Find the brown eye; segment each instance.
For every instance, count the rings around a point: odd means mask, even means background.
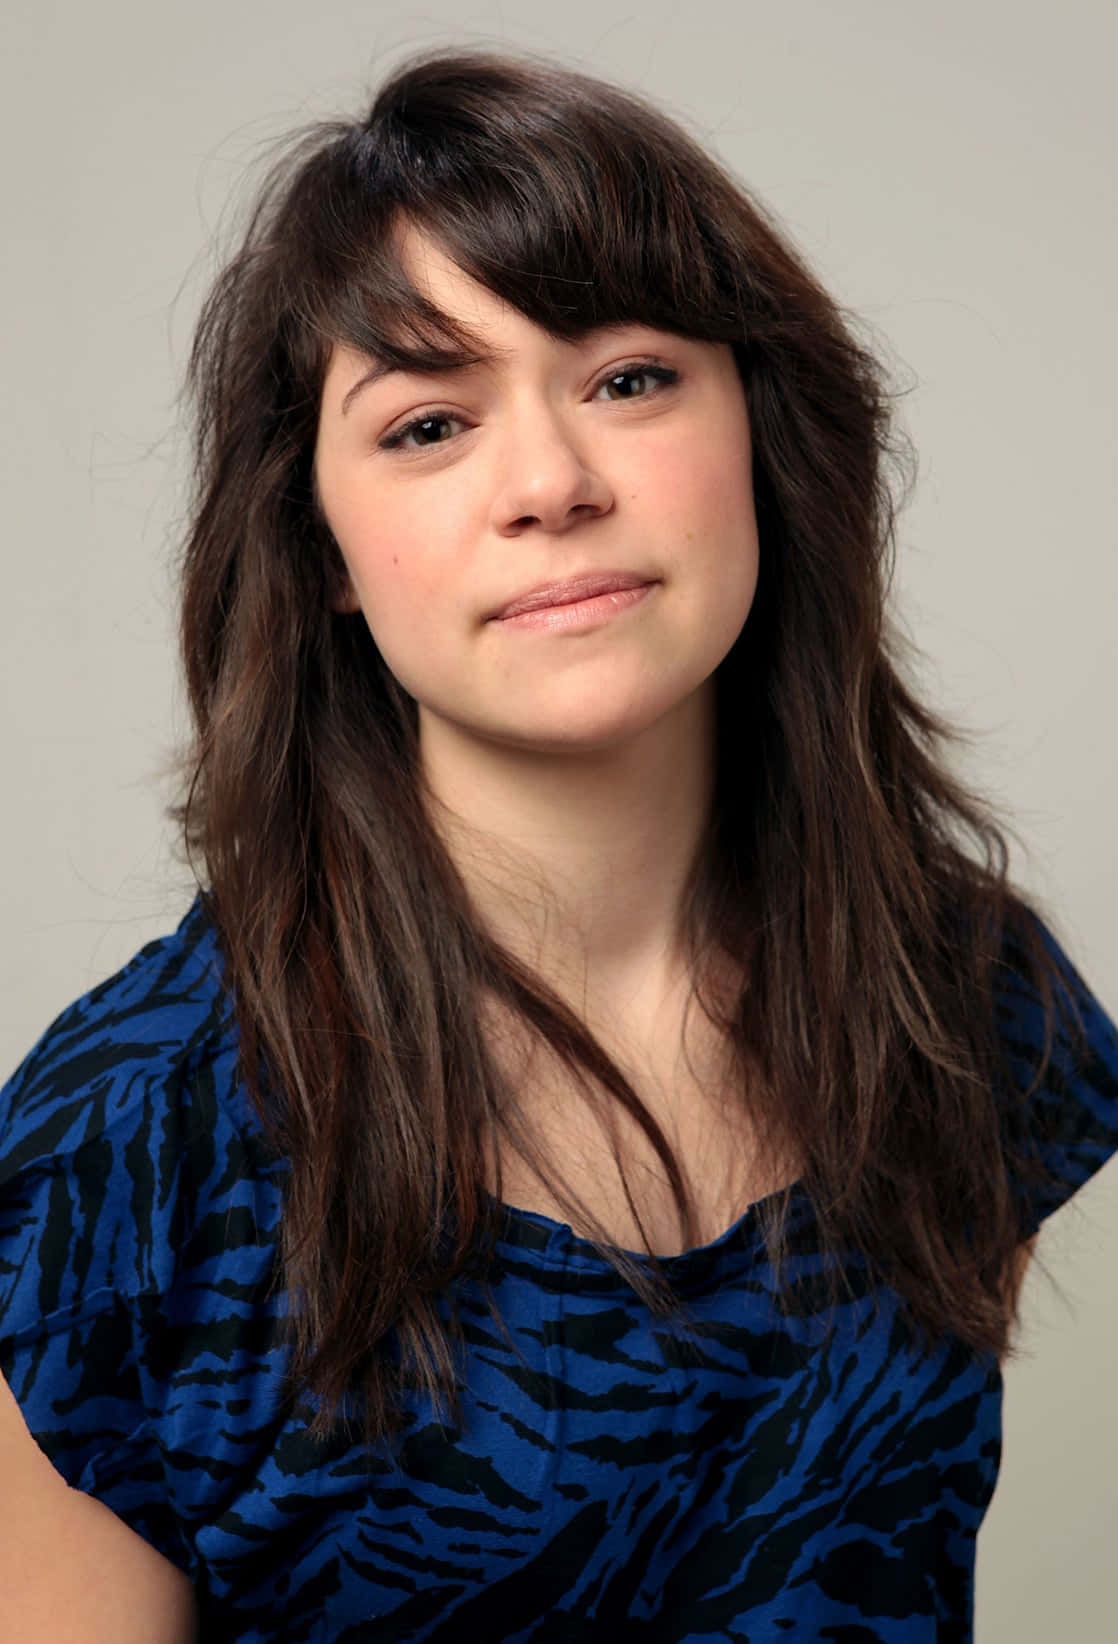
[[[447,412],[429,411],[409,422],[395,433],[379,441],[379,448],[386,450],[394,450],[402,447],[406,438],[412,433],[427,429],[434,425],[462,420]],[[447,443],[442,440],[434,440],[429,445]],[[422,449],[428,448],[428,443],[424,442],[417,448]]]
[[[645,377],[662,384],[678,381],[678,373],[672,369],[652,364],[634,364],[617,371],[611,371],[600,386],[611,386],[627,379]],[[647,394],[634,395],[626,392],[622,398],[647,397]]]
[[[449,443],[448,439],[425,437],[428,432],[445,423],[461,423],[462,419],[446,409],[429,408],[377,443],[380,450],[413,454]],[[655,362],[637,361],[618,369],[611,370],[596,384],[596,391],[633,379],[646,378],[657,384],[654,393],[679,381],[679,372]],[[622,400],[650,397],[648,392],[634,394],[626,392],[620,395]],[[414,435],[417,443],[410,443]]]

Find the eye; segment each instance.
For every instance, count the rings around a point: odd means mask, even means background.
[[[428,449],[430,445],[447,443],[443,440],[433,440],[416,447],[405,446],[405,442],[413,433],[417,434],[441,423],[456,422],[462,421],[449,412],[437,410],[431,410],[410,421],[393,434],[382,439],[378,442],[380,450],[393,451],[400,449]]]
[[[446,439],[423,439],[414,445],[408,443],[412,435],[418,436],[434,430],[438,425],[463,421],[449,410],[433,408],[424,412],[378,442],[379,448],[386,451],[400,450],[413,453],[447,443]],[[656,361],[646,362],[634,362],[619,369],[611,370],[596,383],[596,392],[604,387],[610,387],[628,379],[648,378],[659,385],[654,393],[679,381],[679,372]],[[627,392],[621,398],[628,399],[649,397],[647,393],[634,394]]]
[[[610,371],[598,386],[611,386],[621,380],[646,377],[662,385],[671,384],[678,380],[678,372],[654,362],[629,364],[616,371]],[[633,398],[633,395],[626,393],[623,398]],[[648,397],[645,393],[635,397]]]

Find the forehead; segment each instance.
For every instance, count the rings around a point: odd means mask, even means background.
[[[523,320],[511,306],[474,279],[452,259],[433,237],[412,223],[406,222],[396,228],[392,237],[397,256],[404,273],[420,292],[439,309],[471,324],[482,325],[513,316]]]
[[[336,404],[344,416],[358,396],[382,381],[422,381],[426,378],[498,377],[515,369],[519,358],[548,361],[556,355],[578,356],[578,351],[617,339],[619,346],[654,349],[671,339],[674,345],[708,353],[730,353],[728,346],[684,337],[635,317],[605,321],[570,335],[560,335],[544,328],[469,274],[433,236],[406,219],[393,227],[392,246],[404,274],[423,300],[461,329],[468,343],[468,359],[462,359],[448,335],[446,359],[438,342],[426,351],[426,358],[409,361],[379,359],[374,351],[335,339],[326,362],[324,400]],[[405,356],[414,350],[405,345]]]
[[[469,360],[431,358],[431,363],[393,364],[346,342],[334,341],[327,360],[324,385],[328,399],[337,400],[343,417],[359,394],[382,382],[434,378],[499,377],[514,369],[519,358],[544,357],[557,353],[576,356],[580,350],[607,342],[612,337],[635,348],[662,346],[669,334],[637,319],[605,322],[573,337],[556,337],[468,276],[435,247],[421,272],[408,268],[408,275],[437,309],[465,328],[474,345]]]

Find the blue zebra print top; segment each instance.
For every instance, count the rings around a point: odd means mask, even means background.
[[[39,1443],[71,1484],[99,1498],[193,1578],[206,1641],[565,1641],[829,1640],[839,1644],[940,1644],[971,1639],[975,1537],[995,1486],[1001,1450],[1001,1373],[952,1342],[928,1355],[907,1344],[890,1291],[875,1316],[851,1255],[852,1295],[825,1350],[809,1345],[805,1320],[778,1315],[753,1207],[716,1241],[664,1262],[690,1307],[698,1348],[684,1356],[593,1245],[543,1215],[507,1208],[490,1281],[511,1341],[501,1339],[475,1280],[460,1282],[456,1301],[468,1342],[462,1431],[441,1428],[415,1392],[398,1464],[371,1462],[344,1440],[311,1443],[297,1414],[282,1412],[275,1242],[285,1164],[268,1153],[235,1069],[236,1033],[220,989],[216,937],[197,898],[181,924],[59,1015],[0,1093],[0,1364]],[[1041,1095],[1052,1121],[1045,1145],[1063,1186],[1033,1206],[1026,1237],[1118,1149],[1118,1031],[1047,931],[1082,1004],[1092,1057],[1074,1068],[1061,1053]],[[1007,988],[1001,1010],[1010,1046],[1036,1054],[1037,1001]],[[811,1207],[797,1191],[793,1201],[793,1263],[811,1262]]]

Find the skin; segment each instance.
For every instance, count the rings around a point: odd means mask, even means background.
[[[36,1442],[6,1381],[0,1376],[0,1638],[28,1644],[197,1644],[197,1607],[189,1578],[98,1499],[69,1487]]]
[[[390,669],[418,704],[421,760],[432,809],[479,909],[506,942],[580,999],[654,1014],[680,983],[677,905],[712,795],[713,674],[741,632],[754,599],[759,563],[747,401],[730,346],[686,339],[639,323],[572,343],[557,341],[473,281],[426,236],[408,224],[399,240],[409,274],[440,308],[462,318],[503,354],[493,369],[432,379],[394,373],[362,388],[345,412],[342,402],[370,365],[369,357],[339,345],[326,371],[315,451],[317,495],[349,573],[337,609],[361,613]],[[488,619],[495,609],[538,583],[601,568],[634,571],[658,581],[648,597],[599,627],[563,633],[511,629]],[[652,357],[680,374],[672,386],[638,375],[618,386],[605,379]],[[377,443],[417,416],[437,412],[449,418],[408,437],[405,450],[382,450]]]
[[[612,1046],[626,1036],[641,1047],[672,1043],[687,985],[677,931],[680,893],[710,804],[713,764],[713,675],[750,616],[759,567],[747,400],[730,349],[638,325],[569,344],[556,341],[469,278],[430,238],[406,224],[399,243],[410,276],[441,309],[464,319],[505,355],[493,371],[438,380],[393,374],[362,389],[344,413],[343,401],[373,362],[353,349],[335,347],[325,377],[315,451],[317,495],[349,574],[336,608],[363,616],[390,669],[417,702],[423,774],[435,816],[479,911],[508,946],[529,960]],[[504,628],[488,620],[492,610],[540,582],[607,567],[658,578],[652,595],[601,627],[560,634]],[[681,373],[674,387],[631,378],[629,399],[602,382],[606,375],[652,356]],[[394,453],[377,445],[418,415],[436,411],[454,420],[429,426]],[[1036,1239],[1020,1247],[1015,1279],[1021,1282]]]
[[[362,614],[390,668],[418,703],[423,772],[432,805],[482,914],[559,986],[581,974],[583,1011],[593,1024],[615,1026],[617,1009],[638,1037],[656,1041],[679,999],[678,895],[711,798],[714,673],[748,619],[759,571],[746,401],[729,346],[699,343],[641,326],[560,345],[467,278],[429,241],[412,231],[403,238],[410,272],[440,307],[465,318],[508,353],[498,373],[438,382],[395,376],[364,389],[345,414],[341,403],[371,362],[349,349],[335,348],[325,380],[315,456],[318,495],[349,572],[337,609]],[[0,1380],[0,1634],[32,1642],[194,1644],[198,1614],[188,1578],[98,1501],[69,1488],[33,1440],[6,1382]],[[503,629],[486,620],[493,609],[538,582],[604,568],[639,571],[659,582],[651,597],[600,627],[563,634]],[[433,436],[443,442],[410,456],[378,449],[378,440],[418,413],[437,408],[461,419]],[[679,384],[661,388],[647,378],[632,399],[615,398],[602,378],[651,354],[680,372]],[[517,871],[526,864],[548,897],[518,894]],[[1019,1249],[1014,1282],[1021,1283],[1035,1238]]]

